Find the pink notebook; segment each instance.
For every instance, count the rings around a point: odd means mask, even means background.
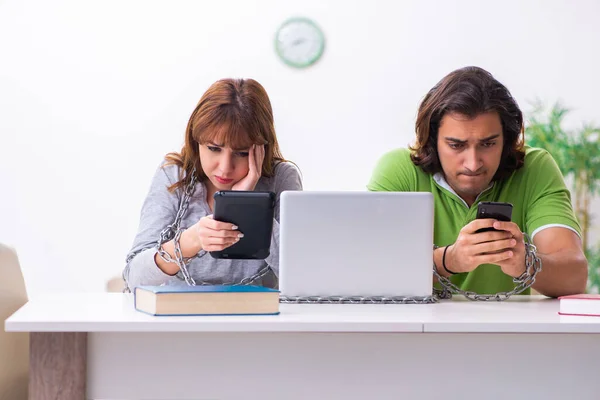
[[[600,317],[600,294],[578,294],[577,295],[559,296],[560,305],[559,310],[560,315],[594,316]]]

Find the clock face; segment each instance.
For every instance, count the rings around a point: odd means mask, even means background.
[[[275,47],[278,55],[285,63],[293,67],[300,68],[305,68],[315,63],[321,56],[324,50],[325,42],[323,33],[317,25],[309,19],[303,18],[293,18],[283,23],[276,33],[275,42]]]

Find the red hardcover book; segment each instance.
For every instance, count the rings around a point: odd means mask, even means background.
[[[600,294],[579,294],[575,295],[571,295],[559,297],[560,306],[559,307],[559,315],[593,316],[600,317]]]

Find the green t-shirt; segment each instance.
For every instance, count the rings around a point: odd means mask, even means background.
[[[385,154],[377,164],[367,188],[372,191],[389,191],[432,192],[434,200],[434,243],[440,247],[454,243],[461,229],[476,217],[478,202],[483,201],[508,202],[513,204],[512,220],[531,238],[543,227],[554,226],[563,226],[573,230],[581,236],[581,229],[572,209],[570,193],[566,187],[561,173],[555,161],[547,151],[537,148],[526,147],[525,165],[506,179],[494,182],[491,187],[482,192],[471,207],[452,190],[440,174],[430,175],[412,163],[409,149],[396,149]],[[503,273],[498,265],[484,264],[470,272],[453,275],[450,280],[462,289],[484,294],[513,290],[515,286],[511,277]],[[522,294],[530,294],[528,289]]]

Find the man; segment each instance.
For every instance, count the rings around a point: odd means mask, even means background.
[[[515,289],[513,278],[521,276],[525,270],[526,249],[523,232],[527,233],[536,247],[543,266],[532,287],[542,294],[553,297],[584,292],[587,281],[587,262],[582,247],[580,227],[572,209],[570,195],[557,165],[548,151],[524,146],[523,114],[509,91],[488,72],[475,66],[453,71],[432,88],[421,103],[416,123],[416,143],[409,149],[396,149],[384,155],[376,167],[368,186],[371,191],[424,191],[433,193],[435,210],[434,242],[439,248],[434,249],[434,264],[437,272],[462,289],[482,294],[496,293]],[[475,219],[478,203],[483,201],[506,202],[513,204],[512,223],[490,219]],[[479,229],[492,227],[497,230],[477,233]]]

